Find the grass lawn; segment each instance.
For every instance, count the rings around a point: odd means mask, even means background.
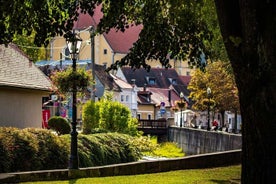
[[[29,184],[33,183],[38,184],[47,184],[51,183],[60,184],[141,184],[200,184],[235,184],[240,183],[241,169],[241,164],[236,166],[222,167],[207,169],[203,169],[183,170],[151,174],[136,175],[126,176],[102,177],[96,178],[85,178],[66,181],[59,181],[37,182],[29,182],[23,184]]]

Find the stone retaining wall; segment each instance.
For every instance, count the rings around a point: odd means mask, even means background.
[[[176,127],[169,127],[168,134],[168,140],[172,142],[177,142],[178,146],[182,148],[183,152],[187,155],[192,155],[208,153],[225,151],[238,149],[242,149],[242,138],[240,134],[236,134],[228,133],[220,131],[209,131],[201,129],[190,128],[182,127],[184,128]]]

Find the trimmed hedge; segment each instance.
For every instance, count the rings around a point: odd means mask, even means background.
[[[58,136],[54,134],[49,130],[29,128],[25,129],[21,129],[9,127],[0,127],[0,173],[7,172],[53,169],[67,168],[68,164],[70,145],[70,135],[66,135]],[[116,133],[101,133],[97,134],[85,135],[79,134],[78,139],[79,167],[83,167],[98,166],[103,165],[136,161],[140,158],[141,154],[138,148],[132,145],[132,137],[128,135]]]
[[[11,172],[32,170],[55,169],[62,168],[66,168],[68,160],[68,154],[69,146],[61,142],[60,138],[47,130],[41,129],[20,129],[9,127],[0,127],[0,172]]]

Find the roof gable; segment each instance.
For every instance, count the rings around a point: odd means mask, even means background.
[[[104,36],[106,39],[106,40],[112,49],[115,53],[127,54],[129,52],[130,48],[132,48],[134,43],[138,40],[140,32],[141,32],[143,26],[141,25],[137,25],[139,26],[133,25],[135,26],[131,26],[123,32],[122,31],[118,31],[114,29],[112,29],[106,34],[105,32]]]
[[[19,87],[21,88],[32,89],[46,90],[47,91],[51,89],[51,83],[49,79],[35,66],[33,62],[29,60],[29,59],[17,46],[13,44],[9,44],[7,47],[4,45],[0,45],[0,86]]]
[[[125,54],[129,52],[130,48],[132,48],[134,43],[138,40],[139,36],[140,33],[143,27],[142,25],[131,25],[130,27],[123,32],[115,29],[113,28],[107,33],[103,34],[107,42],[113,51],[114,53],[118,53]],[[78,20],[78,21],[75,22],[74,28],[78,30],[84,30],[89,28],[92,26],[95,28],[99,24],[100,20],[103,16],[103,12],[101,12],[101,5],[100,5],[95,8],[94,13],[92,18],[88,13],[84,14],[85,13],[80,13]]]
[[[105,66],[99,65],[96,64],[95,67],[95,74],[99,80],[105,87],[105,88],[109,90],[120,91],[120,90],[119,86],[115,83],[113,77],[110,76],[105,70]]]

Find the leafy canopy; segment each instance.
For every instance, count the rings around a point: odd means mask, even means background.
[[[125,0],[121,1],[103,0],[96,1],[86,0],[73,1],[49,0],[35,1],[25,0],[23,1],[3,2],[0,8],[0,34],[1,32],[0,44],[11,42],[15,36],[25,33],[29,36],[33,31],[34,35],[34,42],[38,45],[42,44],[47,45],[51,37],[64,34],[71,30],[80,13],[89,13],[92,17],[95,7],[101,4],[104,15],[97,28],[97,33],[107,32],[112,28],[123,31],[131,26],[142,24],[142,29],[138,40],[130,51],[121,61],[117,61],[111,68],[115,69],[119,66],[126,65],[136,68],[144,67],[150,69],[146,61],[153,60],[158,60],[166,67],[170,67],[169,59],[187,59],[191,65],[201,67],[205,66],[205,59],[210,57],[209,47],[213,36],[211,31],[212,27],[207,27],[208,20],[205,19],[204,14],[209,9],[212,10],[213,4],[211,6],[209,1],[201,0],[188,0],[184,2],[179,0],[165,0],[161,1],[149,0]],[[208,5],[208,9],[203,5]],[[202,60],[202,56],[207,57]]]
[[[189,84],[188,88],[191,92],[189,97],[195,102],[193,106],[194,109],[202,110],[206,110],[208,105],[206,102],[208,101],[207,90],[208,86],[211,90],[212,107],[219,111],[232,110],[234,111],[239,109],[238,91],[234,79],[233,75],[229,70],[228,72],[228,67],[229,63],[218,61],[209,64],[206,68],[206,72],[201,71],[197,69],[192,76],[191,81]]]

